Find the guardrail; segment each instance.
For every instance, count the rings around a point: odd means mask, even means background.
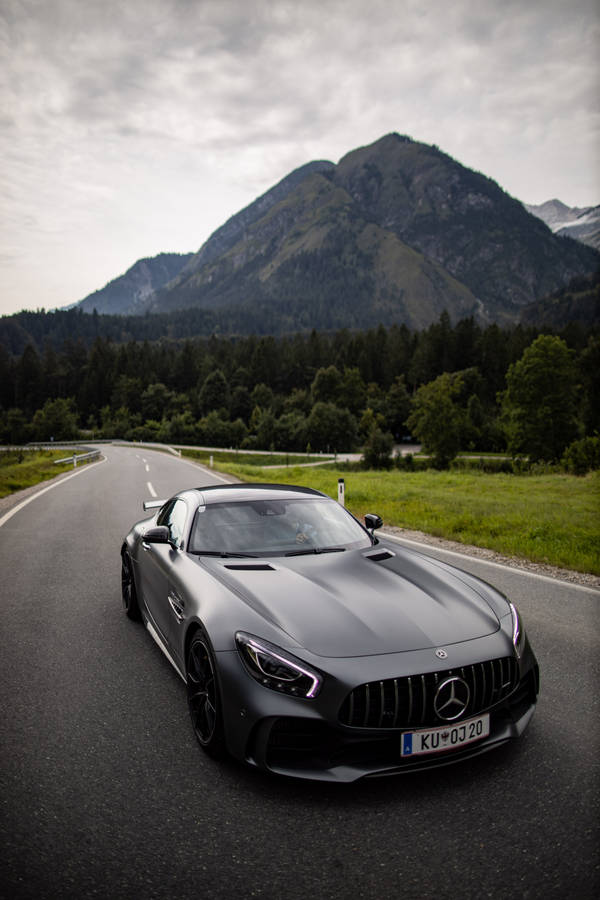
[[[54,464],[59,464],[68,462],[72,462],[74,468],[77,467],[77,462],[90,459],[97,458],[101,455],[99,450],[95,450],[88,453],[78,455],[74,454],[68,457],[54,461]]]

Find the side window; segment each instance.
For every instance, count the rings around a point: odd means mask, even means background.
[[[168,525],[170,516],[173,510],[176,501],[172,500],[165,504],[161,509],[157,518],[157,525]]]
[[[187,516],[187,506],[183,500],[176,500],[170,510],[163,524],[168,525],[171,539],[177,547],[181,547]]]

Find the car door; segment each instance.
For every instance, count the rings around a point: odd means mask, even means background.
[[[171,574],[182,552],[188,509],[184,500],[177,498],[167,505],[161,512],[157,520],[157,525],[166,525],[169,529],[170,543],[166,544],[142,542],[142,551],[144,555],[144,582],[143,586],[144,598],[154,626],[161,637],[169,647],[173,647],[173,637],[183,616],[183,601],[176,589],[173,588]]]

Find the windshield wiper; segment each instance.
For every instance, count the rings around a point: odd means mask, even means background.
[[[315,547],[307,549],[292,551],[285,553],[286,557],[326,553],[340,552],[344,552],[347,548],[338,546],[332,547]]]
[[[194,555],[205,556],[210,556],[222,558],[234,558],[238,557],[251,558],[257,558],[256,554],[245,553],[241,552],[232,552],[208,550],[191,550],[190,553]]]

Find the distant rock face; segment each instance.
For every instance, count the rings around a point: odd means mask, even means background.
[[[103,288],[91,294],[78,304],[82,311],[92,313],[95,308],[98,313],[125,315],[129,315],[143,312],[147,302],[156,290],[160,289],[178,274],[181,269],[193,254],[162,253],[155,257],[139,260],[123,275],[110,282]]]
[[[238,330],[258,318],[271,333],[309,329],[359,328],[396,323],[415,328],[427,327],[446,309],[454,321],[471,315],[481,322],[515,323],[526,305],[564,286],[573,278],[598,270],[600,255],[594,249],[553,234],[547,226],[486,176],[469,170],[438,149],[392,133],[369,146],[350,151],[338,164],[318,160],[296,170],[218,229],[174,274],[148,292],[149,281],[140,275],[126,307],[112,312],[167,312],[183,308],[209,309],[231,314]]]
[[[410,246],[436,262],[467,287],[482,302],[489,317],[496,320],[512,319],[520,307],[568,282],[571,278],[598,267],[598,259],[582,248],[553,238],[544,227],[527,213],[520,202],[503,192],[494,181],[461,165],[437,149],[394,135],[389,135],[370,146],[350,153],[337,165],[336,176],[365,211]]]
[[[526,209],[546,223],[554,233],[573,238],[600,251],[600,206],[584,207],[586,208],[569,207],[557,199],[552,199],[540,205],[526,205]]]

